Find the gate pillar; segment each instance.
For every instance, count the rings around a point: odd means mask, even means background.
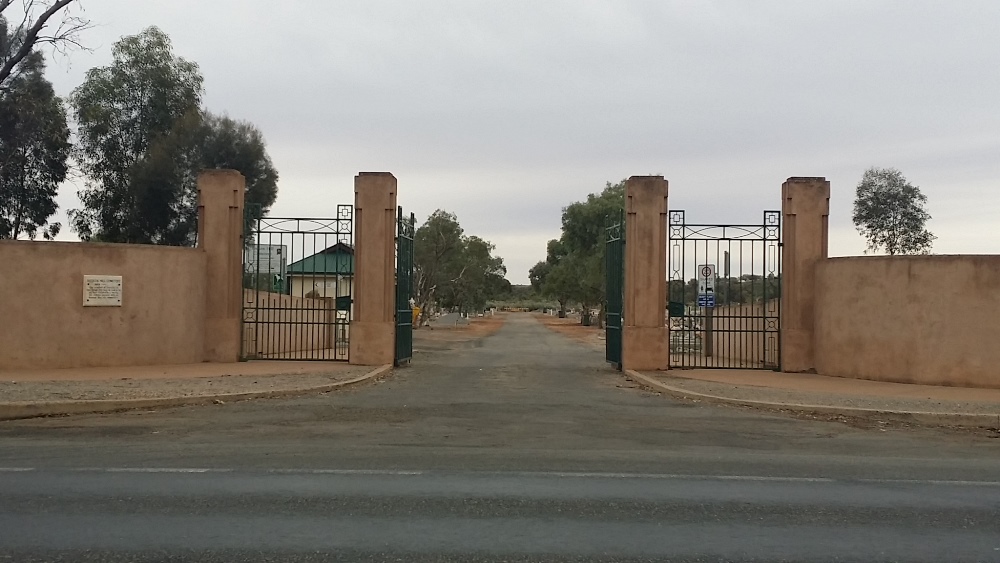
[[[623,340],[623,369],[644,370],[664,370],[668,368],[669,356],[669,336],[665,321],[666,295],[666,269],[668,194],[668,182],[661,176],[632,176],[626,182],[625,205],[626,215]]]
[[[389,172],[361,172],[355,179],[355,244],[353,317],[350,324],[349,347],[349,363],[360,365],[384,365],[393,363],[395,348],[395,247],[397,200],[397,179]]]
[[[206,258],[206,287],[210,289],[205,306],[205,317],[204,362],[239,362],[241,345],[242,273],[245,179],[237,170],[203,170],[197,178],[198,200],[198,247],[204,251]]]
[[[785,372],[806,372],[815,369],[814,354],[814,291],[815,271],[818,263],[828,257],[828,226],[830,183],[823,177],[792,177],[782,184],[782,208],[783,222],[781,322],[780,326],[781,350],[781,369]]]

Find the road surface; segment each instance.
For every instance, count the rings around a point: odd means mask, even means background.
[[[448,350],[424,346],[412,365],[379,384],[321,396],[164,410],[0,423],[0,560],[19,561],[606,561],[827,560],[1000,561],[1000,441],[981,435],[925,429],[867,429],[672,400],[636,388],[604,365],[601,354],[543,328],[530,315],[514,315],[497,335]]]

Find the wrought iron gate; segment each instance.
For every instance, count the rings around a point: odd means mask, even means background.
[[[779,369],[780,363],[781,211],[764,211],[762,224],[738,225],[687,224],[684,210],[671,210],[669,214],[668,275],[670,367],[675,368],[714,368]]]
[[[262,217],[260,205],[247,205],[245,219],[246,245],[244,249],[243,270],[242,353],[244,359],[316,360],[348,360],[351,316],[353,305],[354,266],[353,205],[338,205],[336,218],[282,218]]]
[[[622,341],[624,275],[625,217],[623,210],[617,217],[606,217],[606,244],[605,251],[606,299],[607,303],[605,325],[606,335],[606,362],[613,364],[617,370],[622,370]]]
[[[397,217],[397,262],[396,273],[395,366],[410,361],[413,351],[412,345],[413,341],[412,333],[414,320],[413,315],[413,252],[415,228],[415,216],[411,213],[408,218],[404,218],[402,207],[398,207]]]

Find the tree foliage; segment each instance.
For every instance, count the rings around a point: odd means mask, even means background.
[[[265,213],[273,204],[277,196],[278,173],[267,152],[263,134],[252,123],[233,119],[227,116],[219,116],[206,112],[203,116],[202,134],[199,140],[199,168],[230,169],[239,171],[246,180],[246,202],[260,204]]]
[[[547,246],[546,261],[537,263],[529,272],[529,280],[546,296],[558,301],[563,312],[569,303],[578,303],[583,311],[582,322],[589,324],[589,310],[595,306],[605,307],[606,302],[604,260],[605,253],[606,221],[608,217],[618,217],[624,207],[625,179],[615,184],[608,182],[600,193],[589,194],[586,200],[572,203],[562,211],[562,233],[559,239],[550,240]]]
[[[72,5],[76,0],[62,0],[48,1],[26,0],[16,3],[12,0],[0,0],[0,89],[10,88],[10,81],[22,72],[30,72],[31,64],[25,64],[30,56],[42,45],[49,45],[57,52],[65,52],[71,48],[82,48],[80,41],[80,33],[91,27],[90,21],[73,12]]]
[[[900,171],[892,168],[883,169],[870,168],[864,174],[857,188],[853,217],[854,224],[867,241],[867,250],[873,252],[884,250],[888,255],[905,254],[925,254],[929,252],[936,237],[926,229],[926,223],[931,217],[925,208],[927,199],[916,186],[910,184]]]
[[[60,223],[46,224],[57,208],[55,200],[59,184],[66,178],[70,147],[66,113],[61,100],[55,95],[52,85],[43,76],[45,66],[42,54],[34,52],[21,62],[22,72],[8,82],[8,87],[0,93],[0,238],[18,238],[23,235],[33,239],[40,231],[44,238],[51,239],[60,229]]]
[[[494,255],[495,245],[477,236],[467,236],[453,213],[437,209],[416,231],[414,240],[415,286],[416,300],[425,321],[432,305],[468,312],[484,308],[487,302],[496,297],[510,292],[510,283],[505,279],[506,269],[501,258]]]
[[[531,268],[530,267],[528,275],[531,289],[538,295],[542,295],[542,288],[547,277],[553,266],[546,261],[540,261]]]
[[[547,244],[545,261],[539,262],[529,270],[529,280],[534,288],[542,295],[558,301],[560,314],[564,315],[568,304],[573,298],[576,292],[577,286],[576,274],[568,263],[562,263],[567,254],[567,250],[560,239],[551,239]]]
[[[267,152],[262,133],[250,123],[204,112],[200,107],[204,81],[196,64],[174,55],[168,36],[153,26],[137,35],[123,37],[114,47],[112,65],[89,70],[85,82],[72,93],[71,102],[79,127],[77,158],[89,181],[79,195],[84,208],[70,212],[71,224],[82,239],[116,242],[193,245],[197,234],[197,175],[202,168],[230,168],[240,171],[247,180],[246,202],[261,204],[265,213],[276,199],[278,174]]]
[[[754,303],[760,303],[775,299],[780,298],[780,277],[772,274],[765,276],[754,274],[745,274],[738,276],[721,276],[717,278],[715,285],[715,301],[716,307]],[[681,303],[692,307],[697,304],[699,284],[699,278],[693,277],[686,281],[677,279],[667,282],[667,300]]]
[[[88,178],[87,187],[78,194],[85,208],[71,212],[70,217],[73,227],[84,240],[95,238],[110,242],[185,244],[189,242],[190,218],[182,198],[190,169],[192,138],[198,128],[203,79],[196,64],[174,56],[169,38],[157,28],[151,27],[137,35],[124,37],[114,45],[112,65],[88,70],[84,83],[72,93],[71,102],[78,127],[77,159]]]

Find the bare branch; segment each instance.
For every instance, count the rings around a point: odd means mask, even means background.
[[[18,50],[6,60],[0,70],[0,84],[6,82],[15,68],[32,50],[39,43],[45,43],[53,45],[60,49],[65,45],[81,46],[77,38],[77,34],[90,26],[89,21],[76,17],[67,18],[62,22],[53,35],[40,35],[52,17],[75,0],[57,0],[41,14],[26,31]],[[30,19],[29,13],[35,2],[27,2],[25,6],[25,23]],[[11,4],[11,0],[0,0],[0,13]],[[24,23],[20,29],[28,24]]]

